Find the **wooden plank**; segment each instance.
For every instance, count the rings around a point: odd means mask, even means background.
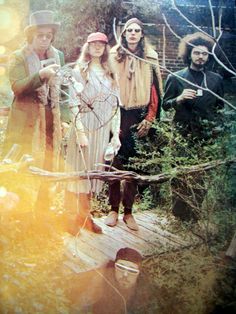
[[[65,253],[68,258],[75,263],[79,264],[81,260],[87,264],[87,268],[90,269],[103,265],[107,260],[107,256],[93,246],[91,246],[80,237],[73,237],[68,235],[68,237],[66,237],[64,241],[66,248]],[[84,231],[87,232],[89,231]]]
[[[113,230],[119,228],[117,229],[122,229],[121,233],[125,234],[125,237],[133,236],[135,237],[137,242],[142,241],[140,242],[145,242],[145,247],[148,246],[156,247],[155,246],[160,243],[159,239],[158,242],[156,240],[158,239],[155,235],[155,231],[154,233],[153,231],[141,226],[139,226],[139,230],[137,231],[130,230],[126,225],[120,218],[117,225],[117,226],[113,228],[110,228]],[[99,218],[97,219],[101,220],[104,218]],[[100,224],[101,228],[102,227],[105,226]]]
[[[146,222],[145,222],[141,219],[140,219],[138,215],[135,215],[135,220],[136,218],[139,228],[139,230],[137,231],[133,231],[129,229],[128,228],[125,223],[122,225],[122,229],[124,226],[128,232],[131,232],[137,235],[137,236],[147,240],[149,244],[155,244],[156,241],[160,242],[160,240],[165,242],[166,243],[171,242],[167,239],[162,237],[157,233],[156,228],[153,227]]]
[[[133,234],[129,232],[125,229],[119,228],[117,227],[125,223],[123,221],[119,220],[117,226],[115,227],[110,227],[108,226],[104,223],[105,217],[101,218],[95,219],[98,224],[103,228],[104,234],[106,234],[112,239],[116,241],[117,240],[123,242],[124,246],[124,247],[128,246],[136,249],[140,251],[144,250],[146,248],[147,244],[149,241],[146,239],[144,239],[137,237],[135,233]],[[99,220],[100,220],[100,224],[99,224]],[[151,244],[150,242],[149,245]]]
[[[182,239],[180,237],[165,230],[164,230],[158,226],[158,220],[153,217],[148,217],[139,213],[140,214],[135,215],[135,217],[137,220],[138,224],[150,230],[161,237],[166,239],[168,241],[173,242],[173,245],[185,246],[189,244],[188,243]]]
[[[67,260],[63,262],[63,265],[67,266],[70,270],[78,274],[79,273],[89,271],[93,269],[92,267],[88,267],[88,265],[80,266],[82,265],[77,263],[79,262],[75,261]]]
[[[78,273],[80,267],[83,272],[85,267],[81,267],[80,262],[81,256],[84,263],[87,256],[87,270],[102,266],[109,260],[114,260],[117,251],[124,246],[122,242],[117,241],[113,240],[111,241],[109,237],[107,237],[103,234],[100,235],[92,233],[86,230],[82,230],[78,237],[72,237],[68,238],[65,244],[70,254],[69,257],[73,264],[70,269]],[[75,249],[77,245],[79,248]],[[68,267],[71,265],[67,265]]]
[[[161,220],[152,212],[144,212],[140,213],[136,213],[135,217],[139,226],[139,231],[131,231],[122,220],[121,216],[116,227],[107,227],[104,222],[105,217],[94,219],[97,224],[101,226],[103,230],[103,234],[96,234],[83,229],[77,237],[68,237],[65,241],[66,250],[68,259],[63,263],[74,272],[80,272],[93,269],[103,265],[110,260],[114,260],[116,254],[119,249],[125,247],[131,247],[141,252],[141,254],[145,255],[154,251],[156,253],[187,244],[181,238],[161,228],[158,224],[161,225]]]
[[[116,253],[119,249],[123,247],[123,243],[117,240],[115,241],[111,241],[110,237],[105,234],[97,234],[83,230],[82,234],[80,236],[82,241],[83,241],[90,245],[90,246],[95,248],[107,256],[108,259],[114,259]]]
[[[138,223],[139,227],[139,230],[137,231],[130,230],[125,224],[122,224],[118,225],[118,228],[122,228],[126,232],[131,233],[144,240],[145,238],[146,240],[146,244],[147,248],[153,247],[155,248],[158,246],[166,246],[171,244],[173,247],[173,243],[169,241],[165,238],[158,236],[158,234],[147,228],[141,224]]]

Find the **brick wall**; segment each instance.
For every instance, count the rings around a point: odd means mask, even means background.
[[[179,39],[177,38],[165,27],[165,36],[166,40],[165,55],[165,63],[163,56],[163,25],[159,25],[155,35],[149,35],[150,40],[151,44],[155,47],[159,54],[159,61],[161,66],[165,66],[168,70],[173,72],[181,69],[187,65],[183,65],[182,59],[178,57],[178,51]],[[220,44],[226,55],[236,69],[236,31],[229,30],[225,30]],[[230,74],[220,66],[216,64],[214,66],[214,70],[216,70],[222,75],[226,77],[230,76]],[[190,28],[180,29],[179,28],[178,35],[182,36],[196,31],[189,27]],[[163,80],[167,77],[168,73],[165,69],[162,69]],[[229,66],[229,65],[222,55],[220,58],[225,65]],[[210,30],[205,30],[208,32]]]

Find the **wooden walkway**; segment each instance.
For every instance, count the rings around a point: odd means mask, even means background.
[[[120,248],[127,247],[133,248],[141,252],[144,256],[154,252],[156,253],[165,251],[172,248],[179,248],[188,245],[188,243],[179,237],[165,230],[163,219],[159,218],[156,213],[147,211],[134,214],[139,227],[139,231],[130,231],[122,220],[122,215],[120,215],[118,223],[116,227],[109,227],[104,224],[105,217],[94,219],[103,229],[103,234],[96,234],[83,229],[77,237],[67,236],[64,238],[65,248],[65,259],[64,264],[77,273],[90,270],[102,266],[109,260],[114,260],[116,253]]]

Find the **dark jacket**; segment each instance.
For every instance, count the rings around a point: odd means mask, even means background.
[[[162,106],[166,111],[172,108],[175,110],[174,121],[187,133],[191,133],[194,135],[200,135],[201,133],[207,126],[202,124],[202,121],[205,120],[211,123],[212,122],[219,123],[220,118],[219,109],[223,108],[223,102],[209,92],[203,90],[203,95],[191,100],[187,100],[179,104],[176,103],[176,98],[181,94],[184,89],[192,89],[197,90],[197,88],[182,80],[171,73],[166,80],[165,89]],[[223,81],[221,76],[211,71],[205,71],[206,81],[208,89],[220,96],[223,97]],[[175,73],[179,76],[195,84],[197,84],[189,68],[185,68]],[[203,81],[201,86],[206,87]]]

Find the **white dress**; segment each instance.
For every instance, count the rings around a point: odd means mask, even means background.
[[[82,77],[79,69],[73,70],[73,75],[77,82],[83,83],[84,89],[78,97],[73,89],[70,93],[73,99],[72,118],[72,125],[69,136],[67,149],[66,166],[66,171],[104,170],[104,167],[96,165],[100,163],[104,164],[104,154],[109,142],[111,134],[112,120],[118,113],[119,109],[118,104],[117,91],[112,88],[112,81],[105,74],[104,70],[99,67],[89,71],[88,81],[85,81]],[[103,182],[99,180],[80,180],[80,181],[69,183],[68,188],[69,191],[79,193],[86,193],[93,192],[97,194],[101,191]],[[88,142],[88,146],[82,148],[79,144],[81,134],[86,135]]]

